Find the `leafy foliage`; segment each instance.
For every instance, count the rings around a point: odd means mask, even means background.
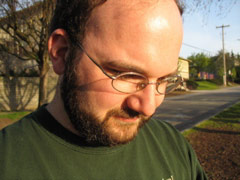
[[[232,51],[231,53],[226,53],[225,56],[226,60],[226,64],[227,74],[228,80],[233,81],[237,80],[235,79],[240,79],[240,73],[238,76],[237,71],[237,65],[240,60],[239,54],[235,55]],[[211,58],[214,64],[214,72],[219,78],[222,77],[223,73],[223,56],[222,51],[219,51],[217,55],[212,57]]]
[[[214,74],[216,79],[221,79],[223,75],[223,56],[222,51],[219,51],[217,55],[215,56],[210,57],[203,53],[194,54],[188,57],[189,60],[191,60],[190,65],[190,78],[193,79],[198,79],[198,74],[201,72],[205,72]],[[226,64],[227,73],[228,77],[228,80],[232,81],[236,81],[240,80],[240,71],[238,67],[239,67],[240,63],[240,55],[238,54],[234,54],[232,51],[231,53],[227,52],[226,54],[225,52]]]
[[[196,81],[191,80],[187,80],[186,82],[187,86],[188,89],[192,90],[197,89],[198,85]]]
[[[190,77],[192,78],[196,78],[198,77],[198,73],[203,72],[212,72],[214,67],[213,66],[212,62],[210,57],[203,53],[197,53],[199,54],[194,54],[187,58],[190,60],[191,60],[190,65]]]

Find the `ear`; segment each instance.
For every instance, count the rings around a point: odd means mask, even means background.
[[[56,74],[60,75],[64,73],[65,65],[65,61],[68,53],[69,47],[68,35],[67,34],[65,30],[61,29],[58,29],[54,31],[49,38],[48,43],[48,50],[51,60],[52,60],[53,68]]]

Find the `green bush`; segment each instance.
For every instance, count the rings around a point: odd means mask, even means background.
[[[236,73],[236,77],[234,81],[235,83],[239,83],[240,85],[240,66],[236,66],[238,67],[235,67]]]
[[[198,85],[195,81],[191,80],[187,80],[186,83],[188,89],[193,90],[197,89]]]
[[[236,83],[240,84],[240,78],[237,78],[233,81]]]

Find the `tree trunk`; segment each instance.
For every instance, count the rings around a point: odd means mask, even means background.
[[[40,70],[40,75],[39,79],[40,77],[39,90],[39,94],[38,107],[42,106],[43,104],[47,103],[47,93],[48,77],[48,69],[49,71],[48,57],[46,57],[43,62],[43,64]]]

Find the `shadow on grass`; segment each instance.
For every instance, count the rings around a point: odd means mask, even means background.
[[[240,132],[236,131],[230,131],[220,130],[210,129],[195,127],[191,128],[197,131],[211,133],[227,134],[232,135],[240,135]]]
[[[231,120],[225,119],[221,119],[217,118],[219,119],[210,119],[209,121],[217,122],[228,123],[240,124],[240,120]]]
[[[218,117],[223,118],[240,118],[240,111],[236,112],[225,112],[216,116],[216,118],[220,118]]]

